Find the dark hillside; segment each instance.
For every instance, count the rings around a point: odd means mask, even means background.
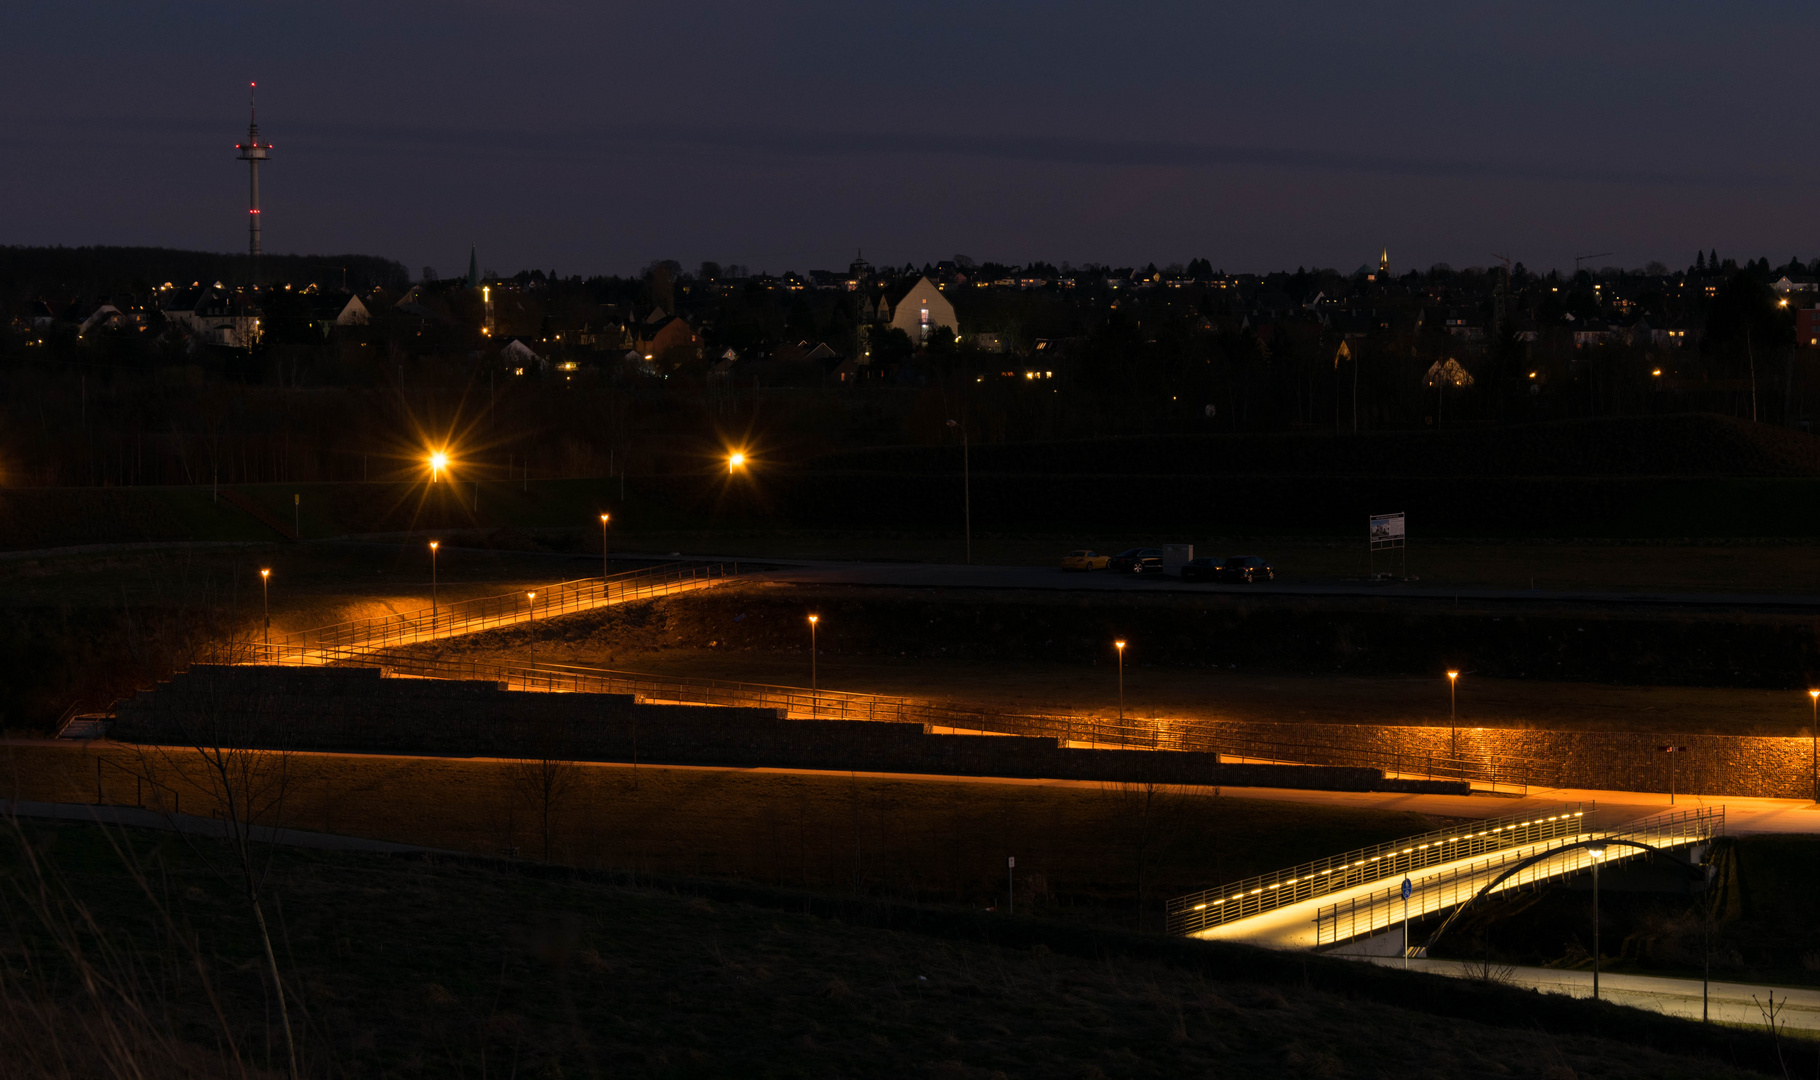
[[[29,299],[45,296],[53,298],[79,298],[155,286],[167,281],[186,286],[193,282],[245,283],[249,278],[248,256],[240,253],[217,253],[160,248],[99,246],[67,247],[0,246],[0,296]],[[318,282],[325,287],[341,287],[344,273],[347,287],[360,291],[380,285],[394,290],[409,285],[409,274],[401,264],[382,257],[352,254],[326,255],[262,255],[261,281]]]
[[[1322,476],[1388,476],[1417,478],[1718,476],[1737,477],[1807,477],[1820,475],[1820,438],[1779,427],[1710,414],[1558,421],[1524,425],[1395,432],[1144,436],[1043,443],[973,445],[970,466],[978,473],[1031,473]],[[826,455],[804,463],[809,470],[832,472],[948,472],[959,465],[959,446],[870,448]]]

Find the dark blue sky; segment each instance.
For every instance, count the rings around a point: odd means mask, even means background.
[[[0,107],[8,149],[0,158],[0,243],[153,244],[216,250],[243,249],[246,175],[231,146],[244,134],[246,82],[259,80],[261,130],[277,147],[262,176],[267,251],[376,253],[451,275],[465,270],[469,241],[497,271],[628,272],[656,258],[746,263],[756,270],[843,268],[858,247],[880,264],[950,258],[1163,264],[1203,256],[1229,271],[1362,264],[1388,244],[1394,266],[1486,265],[1495,250],[1536,268],[1571,267],[1574,254],[1614,251],[1599,264],[1690,263],[1697,247],[1741,258],[1819,256],[1820,137],[1813,127],[1820,5],[1792,3],[1200,3],[698,4],[529,2],[113,3],[60,0],[10,12],[0,50]]]

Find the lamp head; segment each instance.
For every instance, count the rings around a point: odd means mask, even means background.
[[[812,625],[816,624],[819,619],[819,615],[808,615],[808,622]]]
[[[740,467],[744,465],[746,461],[746,456],[740,452],[735,452],[729,456],[729,463],[731,467]]]
[[[269,577],[270,571],[269,569],[261,569],[260,572],[262,579]]]
[[[609,520],[610,515],[606,513],[602,513],[598,516],[603,525],[607,523]]]
[[[1115,640],[1114,644],[1116,648],[1122,651],[1126,646],[1127,642],[1123,640]]]
[[[448,463],[448,455],[442,451],[437,451],[430,454],[428,458],[428,463],[433,470],[440,471],[446,467]]]
[[[1818,700],[1820,700],[1820,689],[1810,689],[1808,692],[1811,698]]]
[[[1458,670],[1450,670],[1445,673],[1450,680],[1457,680],[1458,675],[1460,674]]]
[[[1607,848],[1603,845],[1589,847],[1587,850],[1592,859],[1596,861],[1603,860],[1607,854]]]
[[[533,600],[535,599],[536,593],[535,591],[528,591],[527,594],[528,599]]]
[[[433,540],[428,543],[429,549],[433,552],[437,550],[439,546],[439,541]]]

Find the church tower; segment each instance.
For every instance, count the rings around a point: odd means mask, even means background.
[[[1383,280],[1387,278],[1389,274],[1387,246],[1385,247],[1381,254],[1379,267],[1377,273],[1378,280]]]

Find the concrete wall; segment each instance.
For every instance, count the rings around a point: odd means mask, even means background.
[[[1545,779],[1560,786],[1654,792],[1670,791],[1670,756],[1657,749],[1664,745],[1686,746],[1687,752],[1673,754],[1674,789],[1684,794],[1808,798],[1814,797],[1813,740],[1798,738],[1480,728],[1460,728],[1458,735],[1461,756],[1484,760],[1531,759],[1554,774]],[[1391,759],[1393,772],[1421,775],[1428,755],[1446,756],[1451,739],[1446,727],[1427,727],[1253,722],[1219,724],[1221,732],[1234,737],[1368,751]],[[1513,766],[1507,778],[1518,784],[1525,779],[1522,766]]]
[[[1408,784],[1386,783],[1379,769],[1223,762],[1216,754],[1063,748],[1054,738],[928,734],[922,725],[858,721],[794,721],[764,709],[638,704],[628,695],[531,693],[501,690],[496,683],[380,677],[378,669],[221,667],[198,666],[120,705],[113,735],[127,741],[327,750],[805,768],[1208,785],[1293,787],[1338,790],[1407,789]],[[1460,791],[1464,786],[1445,782],[1416,787]]]

